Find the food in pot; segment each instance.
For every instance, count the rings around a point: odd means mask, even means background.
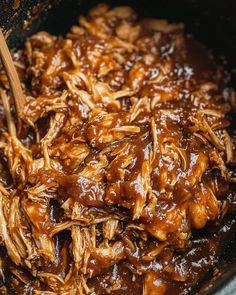
[[[0,140],[1,153],[0,180],[0,219],[2,292],[20,294],[138,294],[187,294],[215,265],[227,235],[233,227],[234,221],[230,216],[234,209],[235,200],[234,193],[235,136],[230,125],[230,116],[235,105],[235,94],[229,86],[229,76],[223,67],[217,65],[207,49],[184,32],[183,24],[170,23],[166,20],[142,19],[129,7],[110,8],[102,3],[91,10],[86,17],[79,17],[79,26],[74,25],[65,37],[55,37],[46,32],[36,33],[26,41],[24,48],[15,54],[15,61],[27,99],[25,110],[25,120],[17,133],[9,87],[5,73],[1,69],[0,78],[2,96]]]

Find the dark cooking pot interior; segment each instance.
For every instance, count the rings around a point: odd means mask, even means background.
[[[211,0],[160,0],[146,1],[142,0],[136,1],[128,1],[121,0],[117,1],[104,1],[114,5],[129,5],[135,8],[140,15],[159,18],[166,18],[173,21],[181,21],[185,23],[186,31],[205,44],[210,48],[212,48],[214,53],[218,58],[221,63],[223,55],[227,61],[227,66],[232,74],[232,85],[236,85],[236,72],[234,69],[236,65],[236,60],[235,56],[236,48],[236,0],[230,0],[225,1]],[[99,2],[92,0],[63,0],[59,1],[41,0],[24,0],[18,1],[0,0],[0,24],[8,35],[8,42],[12,48],[21,46],[27,36],[39,30],[45,30],[55,34],[63,34],[67,32],[71,26],[77,22],[78,15],[86,13],[90,7]],[[209,275],[202,284],[195,289],[192,293],[205,294],[236,294],[236,235],[227,246],[217,265],[219,272],[217,276]],[[20,8],[16,8],[18,3]]]

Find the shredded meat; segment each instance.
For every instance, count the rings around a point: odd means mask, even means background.
[[[227,114],[231,111],[235,94],[226,84],[225,74],[209,57],[206,49],[191,37],[184,34],[184,25],[170,23],[165,20],[139,19],[131,7],[110,8],[106,5],[100,4],[91,10],[86,17],[79,17],[79,26],[73,26],[68,34],[63,38],[40,32],[30,37],[21,51],[15,54],[15,60],[26,96],[25,119],[21,130],[17,132],[12,111],[12,102],[5,73],[1,71],[0,79],[3,120],[0,131],[0,148],[4,164],[0,165],[1,174],[0,191],[0,242],[6,254],[1,256],[0,275],[5,283],[18,294],[128,294],[183,294],[199,281],[201,267],[208,269],[215,263],[217,239],[202,239],[200,245],[194,239],[196,233],[203,233],[208,226],[221,224],[233,199],[232,195],[231,182],[235,181],[233,166],[235,162],[235,142],[229,127],[230,121]],[[198,249],[198,258],[192,255],[190,249]],[[193,260],[198,260],[199,269],[193,265],[188,265]],[[192,57],[193,48],[198,52],[198,56]],[[190,258],[183,263],[185,255]],[[7,284],[7,273],[11,274]]]

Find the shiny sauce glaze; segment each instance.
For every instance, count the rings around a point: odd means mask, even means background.
[[[234,230],[235,196],[234,192],[235,136],[230,124],[235,102],[235,93],[229,86],[229,76],[224,68],[216,64],[212,55],[205,47],[184,32],[184,24],[174,24],[164,20],[142,19],[129,7],[110,8],[103,3],[90,10],[87,17],[79,17],[79,26],[73,26],[65,37],[56,37],[42,31],[30,37],[26,42],[24,48],[15,54],[15,61],[27,99],[24,121],[21,130],[15,132],[13,127],[16,123],[5,71],[0,71],[0,85],[8,95],[11,108],[11,115],[6,117],[6,110],[1,105],[0,136],[0,227],[1,255],[0,274],[2,281],[1,292],[7,294],[128,294],[189,294],[213,268]]]

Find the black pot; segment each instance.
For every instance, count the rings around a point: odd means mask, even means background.
[[[236,59],[235,55],[236,51],[236,0],[145,0],[120,0],[118,1],[106,1],[113,5],[129,5],[134,7],[140,15],[149,17],[164,18],[174,21],[181,21],[185,23],[186,30],[196,38],[213,50],[216,57],[224,56],[227,62],[227,66],[232,75],[232,85],[236,87]],[[17,48],[23,45],[26,37],[35,32],[41,30],[45,30],[54,34],[63,34],[67,32],[71,26],[77,22],[77,17],[87,12],[89,8],[101,1],[86,0],[0,0],[0,25],[3,29],[8,39],[8,43],[11,48]],[[236,234],[227,245],[224,252],[216,265],[219,270],[217,277],[211,275],[195,288],[192,294],[210,294],[219,295],[236,294]]]

